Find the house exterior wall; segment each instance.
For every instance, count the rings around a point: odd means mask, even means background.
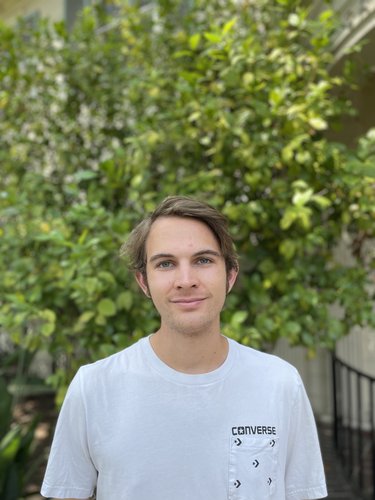
[[[302,347],[290,347],[285,339],[280,339],[277,343],[273,351],[274,354],[289,362],[297,368],[305,385],[314,413],[320,422],[329,423],[333,421],[332,373],[331,354],[327,350],[319,349],[313,359],[309,359],[307,353],[307,349]]]
[[[348,116],[343,118],[340,131],[332,134],[332,139],[337,139],[351,147],[355,146],[358,138],[371,128],[375,126],[375,62],[373,65],[374,70],[367,77],[360,85],[360,91],[354,92],[349,96],[356,111],[356,116]],[[375,54],[375,42],[372,48],[374,56]],[[365,60],[369,61],[366,57]]]
[[[363,39],[368,37],[375,28],[375,0],[333,0],[331,3],[326,0],[316,0],[307,3],[312,4],[311,17],[317,17],[319,13],[328,8],[332,8],[340,19],[340,26],[334,37],[332,47],[335,54],[336,60],[340,60],[345,54],[348,49]]]
[[[38,14],[42,17],[47,17],[54,21],[60,20],[64,18],[64,0],[0,0],[0,19],[5,22],[12,24],[20,17],[28,16],[34,14]]]

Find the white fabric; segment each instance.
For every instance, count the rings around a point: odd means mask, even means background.
[[[70,386],[59,417],[41,495],[57,498],[88,498],[96,490],[97,500],[293,500],[322,498],[326,496],[325,480],[314,419],[299,375],[293,367],[279,358],[250,349],[230,340],[228,357],[222,366],[208,374],[191,375],[178,372],[165,365],[154,353],[148,338],[144,338],[124,351],[80,369]]]

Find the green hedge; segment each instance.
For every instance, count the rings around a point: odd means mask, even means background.
[[[157,328],[158,321],[149,303],[142,298],[117,251],[135,223],[168,194],[192,195],[209,201],[227,214],[241,258],[242,277],[223,314],[223,332],[247,344],[266,349],[280,337],[313,350],[318,346],[331,346],[354,325],[374,324],[373,298],[367,285],[373,256],[364,260],[363,243],[374,235],[375,218],[374,171],[375,132],[369,132],[354,151],[327,139],[325,132],[336,126],[350,104],[339,97],[348,83],[343,76],[330,76],[330,38],[335,28],[333,12],[327,11],[313,21],[298,0],[239,2],[227,0],[172,2],[159,0],[151,10],[125,5],[114,19],[98,9],[86,9],[70,34],[63,25],[42,21],[33,31],[21,23],[13,28],[1,26],[0,156],[1,160],[0,197],[0,322],[14,340],[31,350],[47,348],[57,360],[68,360],[68,371],[58,369],[51,382],[64,385],[78,365],[114,352]],[[344,233],[353,241],[353,264],[342,266],[333,254]],[[340,319],[335,319],[330,312],[333,305],[340,306]]]

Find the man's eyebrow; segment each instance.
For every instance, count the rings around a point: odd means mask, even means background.
[[[219,257],[223,256],[218,252],[214,250],[209,249],[205,249],[197,252],[193,254],[193,257],[195,257],[203,255],[210,255],[218,257]],[[176,257],[172,254],[166,253],[159,253],[150,257],[150,262],[152,262],[159,259],[166,258],[174,258]]]
[[[196,252],[193,256],[195,256],[194,257],[202,255],[210,255],[220,257],[222,256],[221,253],[218,252],[210,249],[207,249]]]
[[[150,258],[150,262],[152,262],[161,258],[172,258],[174,257],[173,254],[161,253],[157,254],[156,254],[151,257]]]

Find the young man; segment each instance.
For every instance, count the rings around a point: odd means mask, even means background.
[[[59,417],[42,491],[43,496],[67,499],[86,499],[95,493],[98,500],[294,500],[324,498],[326,494],[324,474],[313,415],[299,375],[293,367],[278,358],[240,345],[220,334],[220,312],[238,274],[238,263],[224,217],[209,205],[184,197],[169,197],[148,217],[135,228],[125,248],[141,289],[153,302],[160,316],[160,330],[119,353],[80,369],[70,386]]]

